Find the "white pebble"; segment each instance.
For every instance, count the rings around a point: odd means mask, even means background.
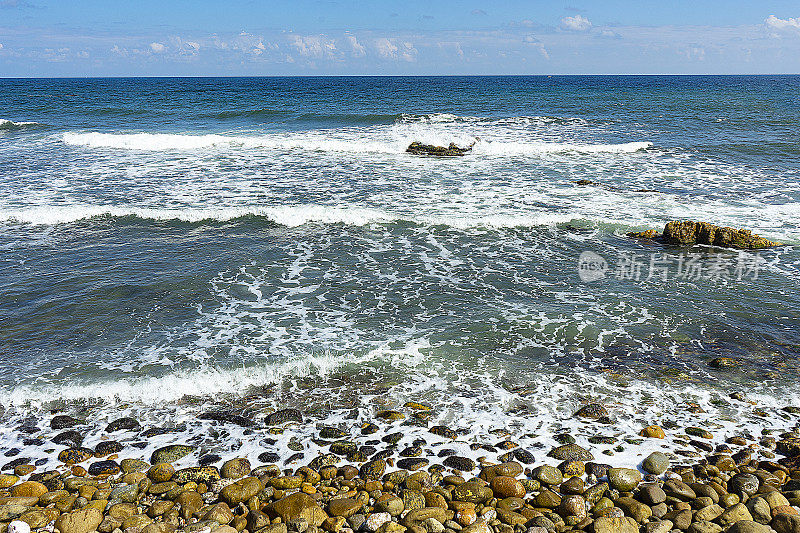
[[[365,526],[369,532],[370,531],[374,532],[378,530],[380,526],[387,522],[391,521],[391,514],[384,512],[382,513],[374,513],[370,515],[365,522]]]
[[[8,525],[7,532],[10,533],[31,533],[31,528],[26,522],[18,520],[14,520]]]

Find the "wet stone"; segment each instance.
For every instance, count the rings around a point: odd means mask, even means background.
[[[113,421],[109,423],[105,430],[108,434],[109,433],[120,431],[135,431],[140,429],[140,425],[138,421],[131,417],[124,417]]]
[[[397,467],[403,469],[412,471],[417,470],[426,466],[429,464],[429,460],[425,458],[417,457],[413,458],[407,458],[401,459],[397,461]]]
[[[609,415],[608,411],[601,405],[596,403],[592,403],[585,406],[576,411],[573,416],[575,417],[591,419],[596,420],[604,417],[608,417]]]
[[[429,432],[435,435],[450,439],[455,440],[458,436],[457,432],[445,426],[438,425],[440,426],[433,426],[429,428]]]
[[[213,466],[204,466],[202,467],[192,467],[181,469],[175,472],[171,479],[177,483],[183,484],[190,482],[210,484],[209,483],[222,479],[219,470]]]
[[[93,457],[94,455],[93,450],[86,448],[70,448],[61,451],[58,456],[58,460],[66,464],[71,465],[83,462]]]
[[[195,450],[194,446],[176,444],[163,447],[155,450],[151,456],[150,463],[155,464],[164,462],[169,463],[173,463],[190,454]]]
[[[80,424],[80,421],[70,416],[66,415],[55,415],[51,421],[50,426],[52,429],[59,430],[73,427]]]
[[[116,474],[120,472],[120,468],[119,464],[115,461],[111,460],[106,460],[93,463],[89,466],[88,471],[90,475],[97,476],[95,475],[112,474],[110,475]]]
[[[267,416],[265,422],[269,426],[274,426],[283,424],[289,422],[294,422],[303,423],[303,417],[301,411],[294,409],[284,409],[275,412]]]
[[[124,450],[124,445],[116,441],[103,441],[98,443],[94,451],[95,455],[99,457],[104,457],[112,454],[119,453],[123,448]]]
[[[84,438],[78,431],[72,430],[67,430],[60,433],[53,437],[52,442],[62,445],[76,447],[80,447],[83,442]]]
[[[467,472],[474,470],[475,464],[473,460],[468,458],[454,455],[450,455],[445,458],[443,462],[443,465],[449,468],[460,471]]]
[[[594,456],[587,450],[575,444],[567,444],[553,449],[548,453],[548,457],[554,458],[560,460],[569,460],[590,461],[594,459]]]
[[[277,463],[280,459],[280,454],[273,452],[263,452],[258,455],[258,460],[264,463]]]
[[[206,466],[215,464],[222,460],[222,457],[216,454],[205,454],[198,459],[198,464],[201,466]]]

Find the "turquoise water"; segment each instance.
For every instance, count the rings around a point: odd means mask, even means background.
[[[66,408],[103,421],[125,411],[145,420],[189,423],[189,433],[206,428],[192,417],[210,405],[262,413],[287,403],[327,417],[353,407],[367,413],[375,401],[425,400],[448,420],[513,420],[527,388],[535,387],[538,408],[545,420],[591,396],[611,397],[632,422],[644,395],[665,408],[686,401],[709,401],[743,389],[777,405],[795,402],[800,348],[800,95],[800,76],[765,77],[232,78],[191,79],[0,80],[0,392],[9,428],[46,409]],[[756,255],[700,247],[680,249],[630,239],[624,234],[684,218],[746,228],[784,244]],[[471,155],[451,159],[420,158],[403,152],[412,140],[440,144],[477,142]],[[610,266],[604,279],[585,283],[578,275],[578,257],[586,250],[600,255]],[[717,371],[707,364],[721,355],[740,362],[734,370]],[[635,392],[622,394],[608,375],[636,379]],[[638,279],[621,268],[632,253],[641,264]],[[691,257],[701,276],[677,274]]]

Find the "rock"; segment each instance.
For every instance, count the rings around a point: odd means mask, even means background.
[[[55,415],[51,421],[50,427],[55,430],[59,430],[73,427],[80,424],[80,421],[70,416],[66,415]]]
[[[627,517],[600,517],[595,520],[593,526],[594,533],[639,533],[639,525],[633,518]]]
[[[266,514],[272,518],[280,517],[284,523],[297,519],[305,519],[309,524],[319,527],[328,516],[315,500],[308,495],[302,492],[298,492],[268,505],[264,510]]]
[[[187,490],[178,495],[175,500],[175,503],[181,506],[180,512],[182,517],[187,520],[190,517],[204,505],[204,502],[200,494],[193,490]]]
[[[475,143],[475,142],[464,148],[459,147],[451,142],[447,148],[441,146],[427,145],[417,141],[415,141],[410,144],[406,150],[406,152],[416,155],[421,155],[443,157],[462,156],[471,151]]]
[[[601,405],[596,403],[592,403],[584,406],[574,413],[572,417],[577,417],[591,419],[595,420],[601,418],[608,417],[609,414],[605,407]]]
[[[19,520],[15,520],[8,524],[7,533],[30,533],[31,527],[27,522]]]
[[[17,497],[33,497],[38,498],[48,492],[48,488],[43,484],[35,481],[27,481],[13,487],[11,491],[12,496]]]
[[[83,442],[84,438],[82,434],[77,431],[73,430],[66,430],[53,437],[52,440],[55,444],[63,445],[77,448],[81,446]]]
[[[694,519],[697,521],[712,521],[716,519],[723,513],[723,509],[717,504],[712,504],[698,510],[695,514]]]
[[[377,532],[380,527],[386,523],[391,521],[391,517],[389,513],[381,512],[373,513],[368,516],[364,525],[366,530],[372,532]]]
[[[653,229],[646,230],[637,232],[628,232],[626,235],[633,238],[646,239],[655,240],[661,237],[661,235],[658,231]]]
[[[689,533],[722,533],[722,528],[718,525],[712,522],[704,521],[699,521],[692,523],[688,530]]]
[[[661,475],[668,469],[670,461],[668,457],[663,452],[652,452],[642,463],[642,469],[646,472],[656,475]]]
[[[172,478],[173,481],[180,484],[191,482],[208,484],[221,479],[220,471],[214,466],[204,466],[202,467],[189,467],[176,471]]]
[[[103,515],[100,510],[93,508],[86,508],[61,515],[55,522],[55,529],[62,533],[89,533],[97,529],[103,519]]]
[[[446,510],[438,507],[426,507],[419,509],[411,510],[406,514],[401,523],[407,527],[413,527],[430,519],[434,519],[441,524],[447,520],[447,515]]]
[[[728,482],[728,491],[735,494],[745,494],[749,496],[753,495],[758,489],[760,483],[758,477],[751,474],[744,473],[740,473],[731,478]]]
[[[468,481],[457,486],[453,491],[453,499],[459,501],[474,503],[483,503],[490,500],[493,496],[492,490],[487,486],[479,481]]]
[[[688,501],[696,498],[696,494],[693,489],[681,481],[676,479],[668,479],[663,485],[663,489],[667,496],[671,496],[680,500]]]
[[[772,530],[768,526],[760,524],[756,522],[747,520],[743,520],[733,524],[727,531],[727,533],[772,533]]]
[[[175,473],[174,467],[168,463],[160,463],[152,466],[148,471],[147,476],[155,483],[160,483],[170,481]]]
[[[522,483],[513,477],[505,476],[495,476],[490,483],[490,487],[493,492],[495,497],[500,498],[516,497],[521,498],[525,496],[526,491]]]
[[[638,497],[639,500],[648,505],[656,505],[666,501],[666,494],[663,489],[654,483],[649,483],[640,486]]]
[[[585,462],[594,460],[594,456],[587,450],[575,444],[566,444],[553,449],[548,453],[548,457],[551,457],[560,460],[581,461]]]
[[[460,533],[492,533],[492,530],[488,526],[485,520],[479,519],[472,524],[463,528]]]
[[[672,530],[673,524],[670,520],[658,520],[657,521],[653,521],[645,525],[645,533],[668,533]]]
[[[399,516],[405,509],[404,504],[402,499],[395,496],[391,496],[383,500],[376,502],[374,506],[376,512],[386,512],[393,516]]]
[[[0,504],[0,521],[7,521],[18,517],[29,510],[29,506],[25,505],[18,504],[12,503],[6,504]]]
[[[771,527],[778,533],[796,533],[800,532],[800,516],[793,514],[779,514],[772,520]]]
[[[451,429],[445,426],[437,425],[429,428],[429,432],[435,435],[454,440],[458,437],[457,433]]]
[[[138,421],[130,417],[124,417],[113,421],[106,427],[105,431],[109,433],[125,430],[128,431],[134,431],[140,429],[140,425]]]
[[[759,497],[749,499],[746,503],[746,506],[754,521],[764,524],[768,524],[772,520],[771,510],[769,506],[763,498]]]
[[[632,498],[628,497],[621,497],[614,501],[615,505],[622,509],[625,513],[627,515],[633,518],[638,523],[642,523],[653,515],[649,506],[639,502]]]
[[[608,471],[609,485],[613,488],[623,492],[630,492],[641,482],[642,477],[638,470],[627,468],[612,468]]]
[[[224,463],[220,471],[221,477],[227,479],[238,479],[250,474],[251,470],[251,466],[249,460],[245,458],[235,458]]]
[[[386,461],[381,459],[370,461],[361,466],[359,473],[360,477],[366,480],[379,480],[385,471],[386,465]]]
[[[284,409],[275,412],[267,416],[265,422],[269,426],[274,426],[283,424],[287,422],[295,422],[302,423],[303,419],[301,411],[294,409]]]
[[[9,488],[16,484],[19,481],[20,477],[12,474],[0,474],[0,489],[4,489]]]
[[[649,438],[664,439],[666,436],[664,430],[660,426],[654,425],[646,427],[640,431],[639,435],[643,437]]]
[[[452,455],[445,458],[442,464],[447,467],[452,469],[457,470],[464,472],[469,472],[475,469],[475,462],[471,459],[465,457],[461,457],[456,455]]]
[[[533,469],[531,473],[531,477],[547,485],[556,485],[562,482],[563,478],[561,471],[554,467],[549,465],[543,465]]]
[[[401,469],[412,471],[416,471],[423,467],[428,465],[429,461],[428,459],[420,457],[414,457],[412,458],[407,458],[401,459],[397,461],[396,466]]]
[[[532,502],[535,507],[540,507],[554,509],[561,504],[561,497],[556,493],[546,488],[533,498]]]
[[[771,510],[774,510],[779,507],[784,507],[790,505],[787,499],[778,491],[774,491],[765,493],[761,496],[768,504]]]
[[[70,448],[61,451],[58,456],[58,460],[68,465],[72,465],[81,463],[95,456],[91,449],[78,447]]]
[[[521,464],[514,462],[506,462],[496,465],[488,466],[482,469],[479,475],[480,479],[490,482],[495,476],[504,476],[515,477],[522,473],[523,469]]]
[[[220,492],[220,497],[231,506],[235,506],[242,502],[245,502],[263,490],[263,484],[258,478],[252,477],[247,477],[224,487]],[[314,524],[318,526],[322,523],[318,524]]]
[[[234,516],[229,506],[224,503],[219,503],[212,506],[203,516],[203,520],[211,520],[221,524],[228,524],[233,520]]]
[[[136,459],[123,459],[120,463],[120,467],[124,473],[141,472],[148,470],[150,466],[150,464],[144,461]]]
[[[729,507],[719,516],[717,521],[722,525],[725,526],[742,521],[752,521],[752,515],[744,504],[738,503]]]
[[[99,461],[91,464],[88,469],[88,473],[93,476],[104,475],[106,474],[111,475],[119,473],[121,469],[120,468],[119,464],[112,460],[108,460],[104,461]]]
[[[573,495],[563,497],[559,509],[561,516],[574,516],[578,518],[578,520],[582,520],[587,516],[586,507],[586,503],[583,496]]]
[[[348,518],[358,512],[363,506],[362,502],[353,498],[337,498],[331,500],[328,504],[328,511],[331,516]],[[400,498],[394,498],[398,500]]]
[[[151,456],[150,464],[167,463],[173,463],[188,455],[193,452],[196,448],[192,446],[176,444],[163,447],[155,450]]]
[[[662,238],[667,244],[676,245],[682,245],[701,244],[740,249],[759,249],[778,245],[779,243],[773,242],[753,234],[748,230],[721,227],[703,222],[685,221],[674,221],[666,224]]]

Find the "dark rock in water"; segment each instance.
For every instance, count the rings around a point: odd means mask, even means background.
[[[329,466],[334,465],[340,460],[337,456],[333,454],[324,454],[315,458],[309,463],[309,467],[314,470],[318,470],[325,466]],[[273,461],[267,461],[262,458],[266,454],[262,454],[259,456],[259,460],[264,460],[264,462],[277,462],[277,460]]]
[[[375,433],[379,431],[380,429],[376,424],[372,423],[365,423],[361,428],[361,432],[363,435],[367,435]]]
[[[17,466],[30,463],[31,459],[26,457],[22,457],[11,461],[11,462],[5,464],[0,470],[5,471],[10,470],[14,470]]]
[[[165,434],[172,432],[172,430],[168,428],[154,427],[148,429],[141,433],[141,437],[149,438],[160,435]]]
[[[50,427],[57,430],[69,428],[73,427],[80,424],[80,421],[70,416],[66,415],[58,415],[52,418]]]
[[[433,145],[427,145],[417,141],[413,141],[409,146],[405,152],[417,155],[423,155],[441,157],[445,157],[462,156],[471,151],[475,143],[475,142],[464,148],[459,147],[454,143],[450,143],[448,147],[437,146]]]
[[[146,442],[132,442],[134,443],[130,443],[130,446],[137,449],[143,449],[147,447],[148,443]]]
[[[4,453],[5,458],[6,457],[13,457],[18,455],[22,451],[18,448],[12,448],[8,450]]]
[[[211,465],[220,461],[221,461],[222,457],[216,454],[208,454],[201,456],[198,460],[198,464],[201,466],[206,466]]]
[[[94,451],[96,456],[102,457],[116,453],[120,452],[125,446],[117,441],[103,441],[98,443]]]
[[[445,457],[453,455],[454,455],[458,452],[456,450],[448,448],[447,448],[440,450],[438,453],[438,457]]]
[[[373,460],[386,459],[393,456],[394,454],[394,450],[388,449],[387,450],[383,450],[376,453],[371,456],[370,459]]]
[[[451,456],[446,457],[443,463],[446,467],[465,472],[469,472],[475,469],[475,462],[471,459],[464,457],[453,455],[449,455]]]
[[[599,419],[604,417],[608,417],[609,413],[602,405],[596,403],[592,403],[584,406],[574,413],[573,417],[578,417],[592,419]]]
[[[417,470],[423,467],[428,465],[429,461],[428,459],[420,457],[416,457],[412,458],[406,458],[398,460],[396,464],[398,468],[411,471]]]
[[[400,441],[403,437],[403,432],[397,432],[385,435],[380,441],[391,444],[395,444]]]
[[[443,437],[455,440],[459,435],[453,430],[445,426],[432,426],[429,430],[430,433]]]
[[[151,456],[150,464],[167,463],[173,463],[195,451],[195,446],[181,445],[169,445],[155,450]]]
[[[116,474],[120,472],[120,466],[116,461],[110,460],[96,462],[91,464],[88,469],[88,473],[93,476],[105,474]]]
[[[50,461],[46,458],[39,458],[41,459],[37,459],[34,463],[34,465],[38,467],[46,464]]]
[[[662,234],[654,230],[627,233],[629,237],[653,239],[672,245],[689,245],[700,244],[739,249],[760,249],[779,245],[780,243],[774,242],[753,234],[748,230],[717,226],[706,222],[684,221],[673,221],[666,224]]]
[[[342,439],[348,437],[349,433],[338,428],[334,427],[327,426],[320,429],[319,437],[323,439]]]
[[[566,433],[562,433],[554,436],[554,440],[558,443],[563,445],[566,444],[575,444],[575,439],[570,434]]]
[[[93,450],[87,448],[73,447],[60,452],[58,456],[59,461],[69,465],[82,462],[94,456]]]
[[[548,456],[559,460],[582,461],[590,461],[594,459],[593,455],[587,450],[575,444],[567,444],[562,446],[555,448],[548,453]]]
[[[709,366],[713,368],[723,369],[724,368],[732,368],[737,367],[739,363],[734,359],[726,357],[718,357],[713,359],[709,362]]]
[[[23,439],[23,445],[26,446],[40,446],[44,444],[44,441],[40,438],[27,438]]]
[[[133,418],[129,417],[124,417],[111,422],[106,428],[105,431],[109,433],[124,430],[138,430],[140,426],[139,422]]]
[[[574,182],[576,184],[582,186],[593,186],[600,185],[600,183],[596,182],[586,179],[582,179]]]
[[[271,426],[279,425],[290,421],[302,423],[303,419],[301,411],[294,409],[285,409],[274,412],[266,417],[266,425]]]
[[[74,447],[80,447],[83,442],[84,438],[78,431],[72,430],[67,430],[55,436],[51,441],[57,444]]]
[[[607,472],[612,468],[611,465],[591,462],[585,464],[585,468],[586,472],[592,475],[598,479],[606,476]]]
[[[293,454],[287,458],[283,463],[287,465],[303,459],[306,455],[302,452],[298,452],[298,453]]]
[[[524,464],[531,464],[535,462],[535,458],[533,454],[526,450],[521,448],[517,448],[512,451],[512,453],[515,459]]]
[[[359,471],[360,478],[367,480],[378,480],[384,473],[386,466],[386,462],[383,460],[373,460],[362,465]]]
[[[264,452],[258,455],[258,460],[264,463],[277,463],[280,459],[279,453],[271,452]]]
[[[208,420],[226,423],[230,423],[244,427],[251,427],[255,424],[252,419],[229,412],[223,411],[221,412],[208,412],[201,414],[198,418],[201,420]]]
[[[358,451],[358,445],[356,442],[343,440],[341,441],[333,442],[330,446],[330,452],[338,455],[345,456],[353,453]]]

